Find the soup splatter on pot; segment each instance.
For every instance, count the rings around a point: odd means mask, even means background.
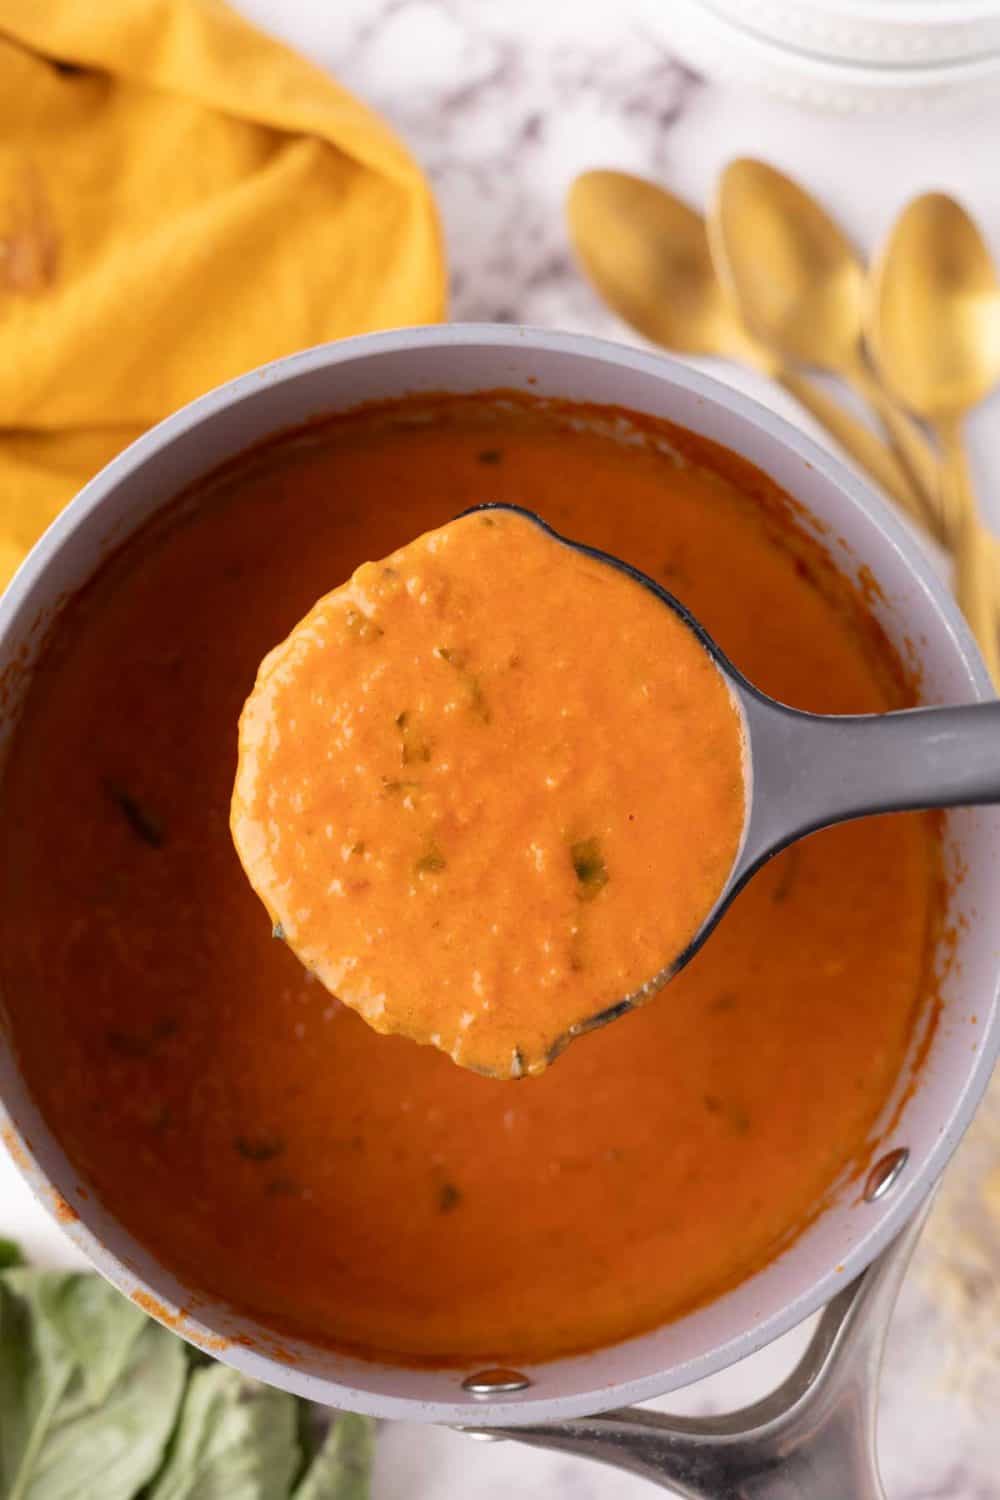
[[[690,434],[611,410],[556,406],[500,392],[495,397],[416,398],[335,418],[252,451],[185,494],[117,552],[62,614],[32,685],[0,786],[0,974],[8,1029],[38,1106],[77,1169],[122,1223],[191,1286],[235,1304],[271,1328],[401,1362],[529,1361],[607,1344],[660,1324],[714,1297],[775,1257],[862,1159],[930,994],[929,943],[939,912],[938,849],[932,817],[905,814],[828,829],[779,857],[740,895],[717,932],[661,1000],[577,1041],[551,1070],[513,1086],[459,1069],[440,1051],[376,1033],[308,974],[272,928],[239,863],[227,829],[239,714],[263,656],[339,578],[483,500],[525,504],[565,533],[629,560],[682,597],[739,668],[771,695],[814,712],[876,712],[914,701],[896,660],[858,595],[796,521],[794,507],[756,469]]]

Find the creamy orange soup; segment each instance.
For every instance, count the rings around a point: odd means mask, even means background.
[[[568,1040],[666,972],[690,944],[717,901],[733,866],[745,816],[740,712],[708,650],[679,614],[629,574],[567,545],[523,514],[500,508],[467,515],[356,571],[350,581],[324,597],[264,661],[242,717],[231,826],[241,861],[280,935],[327,987],[377,1029],[438,1046],[463,1065],[497,1078],[540,1072]]]
[[[558,530],[632,561],[679,596],[755,683],[786,702],[820,712],[877,712],[913,701],[896,662],[858,597],[795,523],[794,509],[755,469],[677,430],[602,412],[502,397],[417,399],[322,424],[251,454],[198,487],[118,552],[63,615],[31,690],[0,789],[0,974],[8,1029],[40,1109],[84,1179],[126,1226],[196,1290],[223,1298],[275,1329],[389,1358],[442,1363],[531,1360],[605,1344],[670,1320],[762,1267],[802,1228],[838,1179],[861,1163],[929,994],[928,941],[939,908],[933,820],[911,815],[861,821],[817,835],[776,859],[742,893],[706,947],[655,1002],[576,1041],[552,1069],[514,1085],[473,1075],[433,1048],[378,1034],[327,992],[279,940],[241,868],[227,828],[240,713],[263,657],[339,579],[481,501],[512,501],[543,514]]]

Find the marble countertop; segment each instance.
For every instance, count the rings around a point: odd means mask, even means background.
[[[563,198],[575,173],[591,166],[616,166],[657,178],[695,203],[703,203],[719,168],[734,154],[761,155],[799,176],[822,196],[861,245],[871,247],[909,195],[936,186],[955,192],[974,211],[1000,254],[1000,196],[995,187],[1000,98],[987,114],[920,117],[830,117],[702,81],[673,56],[669,0],[579,0],[575,5],[516,0],[240,0],[239,9],[316,59],[393,122],[432,176],[445,223],[455,318],[530,322],[628,340],[628,331],[601,305],[573,268],[562,220]],[[1000,1500],[1000,1200],[993,1219],[979,1194],[991,1171],[1000,1197],[1000,1098],[995,1097],[953,1167],[899,1302],[887,1352],[878,1443],[889,1500]],[[530,1450],[510,1441],[480,1445],[450,1431],[397,1424],[382,1426],[375,1500],[505,1500],[516,1490],[560,1500],[637,1500],[657,1492],[641,1480],[576,1459]],[[661,1404],[677,1412],[718,1412],[762,1396],[790,1368],[806,1339],[801,1329],[737,1367]],[[3,1233],[16,1233],[37,1260],[69,1264],[77,1253],[28,1194],[8,1161],[0,1158]],[[971,434],[974,465],[989,514],[1000,525],[1000,404],[977,413]],[[712,372],[804,422],[780,393],[751,373],[716,366]]]

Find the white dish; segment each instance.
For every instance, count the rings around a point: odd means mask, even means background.
[[[709,4],[704,0],[673,0],[667,12],[661,0],[637,0],[645,21],[670,51],[710,78],[775,94],[796,103],[836,112],[875,113],[920,112],[935,108],[970,107],[1000,97],[1000,40],[972,54],[945,60],[889,61],[853,60],[791,44],[792,29],[785,40],[751,29],[737,0]],[[781,0],[760,0],[776,28]]]
[[[936,68],[953,63],[972,62],[1000,51],[1000,2],[985,0],[978,4],[962,0],[950,5],[946,0],[820,0],[699,0],[702,8],[763,39],[832,62],[870,64],[882,67]]]

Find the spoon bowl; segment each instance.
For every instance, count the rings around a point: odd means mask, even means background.
[[[902,467],[904,486],[890,486],[890,492],[920,521],[936,532],[934,503],[937,487],[936,460],[923,435],[876,381],[866,354],[864,332],[866,277],[864,263],[837,223],[809,193],[770,164],[748,158],[731,161],[720,177],[708,226],[714,260],[753,335],[787,362],[827,371],[844,379],[875,412]]]
[[[962,414],[983,400],[1000,380],[1000,281],[982,234],[961,205],[943,193],[929,193],[912,201],[900,216],[874,268],[869,323],[871,341],[886,380],[910,409],[933,424]]]
[[[819,203],[789,178],[765,162],[746,158],[730,162],[720,177],[709,232],[716,260],[753,334],[794,362],[837,371],[853,370],[859,357],[864,305],[864,269],[851,243]]]
[[[959,203],[944,194],[930,193],[911,202],[896,223],[874,267],[869,315],[871,343],[885,380],[903,402],[935,430],[943,452],[939,507],[944,539],[955,555],[955,587],[962,607],[976,635],[995,683],[1000,687],[1000,646],[997,635],[996,543],[980,521],[962,434],[965,417],[1000,381],[1000,279],[979,228]]]
[[[629,324],[652,342],[686,355],[717,355],[746,360],[758,357],[734,307],[718,279],[711,256],[704,220],[686,203],[653,183],[619,171],[595,170],[580,175],[571,186],[566,208],[571,236],[583,268],[603,299]]]

